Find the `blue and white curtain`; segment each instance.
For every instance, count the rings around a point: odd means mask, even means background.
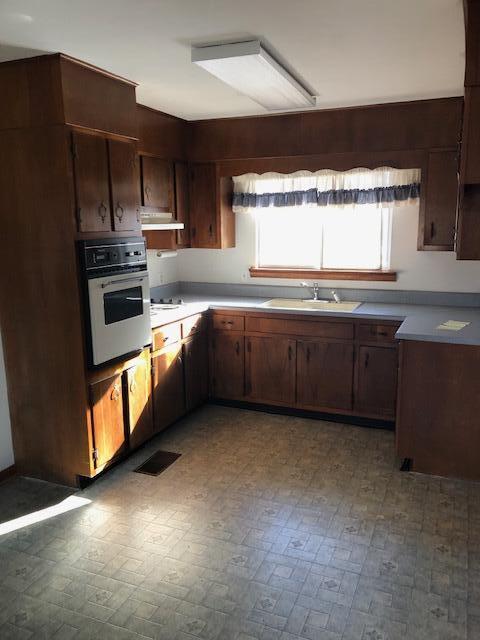
[[[233,207],[234,212],[245,212],[254,208],[296,206],[353,206],[365,204],[375,204],[379,206],[390,206],[419,198],[421,169],[398,169],[386,167],[374,169],[358,168],[347,171],[320,170],[316,172],[300,171],[290,174],[273,173],[257,174],[251,173],[233,177],[234,184]]]

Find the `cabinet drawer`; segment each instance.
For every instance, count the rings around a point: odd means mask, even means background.
[[[217,330],[232,330],[243,331],[245,327],[245,320],[243,316],[225,315],[215,314],[213,317],[213,328]]]
[[[307,336],[326,338],[349,339],[353,339],[353,323],[348,322],[310,321],[283,319],[278,319],[247,316],[246,323],[246,330],[250,332],[273,333],[277,334]]]
[[[185,339],[195,334],[200,332],[206,328],[206,320],[203,314],[198,314],[185,319],[181,322],[182,328],[182,338]]]
[[[398,324],[393,325],[381,324],[366,324],[362,323],[359,327],[359,339],[362,341],[387,342],[391,342],[395,340],[395,334],[399,326]]]
[[[158,350],[170,344],[173,344],[181,339],[181,328],[180,323],[171,323],[173,324],[166,325],[156,329],[154,329],[153,338],[153,350]]]

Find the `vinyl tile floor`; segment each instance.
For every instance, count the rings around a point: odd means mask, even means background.
[[[0,536],[0,639],[105,640],[139,640],[146,638],[177,640],[449,640],[480,639],[480,484],[400,472],[394,454],[394,432],[208,405],[186,417],[83,491],[74,493],[62,487],[20,478],[0,485],[0,521],[11,522],[12,518],[80,498],[82,506]],[[160,447],[183,455],[157,478],[134,473],[133,469]]]

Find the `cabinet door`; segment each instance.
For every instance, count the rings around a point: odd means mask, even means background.
[[[190,165],[190,205],[191,247],[204,248],[215,247],[217,244],[217,222],[216,208],[217,204],[216,181],[216,169],[214,164],[210,163],[199,163]]]
[[[186,397],[186,407],[187,411],[191,410],[205,402],[208,396],[208,355],[207,336],[205,332],[201,332],[184,344],[185,393]]]
[[[142,195],[142,205],[148,207],[159,209],[163,212],[175,214],[174,191],[174,184],[173,163],[167,160],[146,156],[141,156]]]
[[[458,156],[456,151],[439,151],[429,153],[425,188],[423,222],[420,226],[419,249],[431,249],[453,251],[456,219],[458,190]]]
[[[153,435],[153,417],[151,395],[151,368],[149,356],[125,372],[125,382],[128,411],[128,427],[130,448],[136,448]]]
[[[355,400],[355,408],[365,413],[370,413],[374,415],[382,415],[393,418],[395,414],[397,387],[398,353],[396,347],[365,346],[359,346],[358,353],[357,382]]]
[[[186,227],[182,230],[177,230],[177,245],[179,248],[190,247],[189,208],[189,181],[188,164],[181,162],[175,162],[175,186],[176,218],[178,222],[183,222]]]
[[[324,408],[352,409],[353,393],[354,351],[353,343],[334,342],[297,341],[297,403],[302,406]]]
[[[112,227],[110,208],[109,179],[108,170],[107,141],[103,138],[98,136],[73,132],[73,162],[76,199],[76,211],[79,231],[84,232],[110,231]]]
[[[269,401],[282,403],[291,406],[295,403],[295,376],[296,344],[295,340],[281,337],[247,337],[246,367],[246,390],[248,399],[268,403]]]
[[[243,336],[220,332],[214,332],[212,339],[211,364],[211,373],[212,395],[217,398],[226,399],[244,399],[245,352],[244,349],[245,340]]]
[[[121,373],[109,378],[90,385],[90,396],[93,436],[94,447],[96,451],[95,462],[95,468],[101,468],[124,452],[126,444],[123,409],[122,390],[122,382]]]
[[[109,153],[113,222],[113,228],[117,231],[132,231],[141,229],[139,204],[137,194],[137,181],[136,152],[134,143],[115,140],[108,140]]]
[[[161,431],[181,417],[185,412],[184,373],[182,355],[182,346],[179,341],[164,349],[152,357],[153,383],[154,425],[155,431]]]

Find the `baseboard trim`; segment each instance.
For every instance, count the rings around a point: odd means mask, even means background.
[[[252,403],[245,401],[234,401],[212,398],[208,400],[212,404],[276,414],[288,415],[310,419],[319,420],[323,420],[365,427],[376,428],[391,430],[395,430],[395,422],[392,420],[374,419],[365,417],[312,411],[287,407],[283,406]]]
[[[12,465],[0,471],[0,483],[15,475],[16,471],[15,465]]]

